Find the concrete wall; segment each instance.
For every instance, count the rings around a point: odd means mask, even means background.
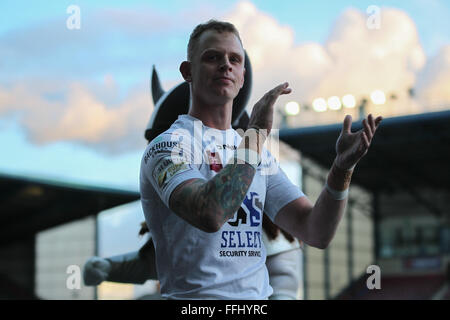
[[[96,224],[95,217],[90,217],[76,221],[41,232],[37,235],[36,242],[36,294],[43,299],[62,299],[66,300],[95,299],[95,288],[84,286],[82,279],[82,274],[80,273],[81,280],[79,289],[72,289],[67,287],[67,279],[72,276],[76,277],[76,270],[72,273],[67,273],[69,266],[78,266],[81,273],[84,264],[87,259],[95,254],[96,242]],[[76,286],[76,282],[76,278],[71,278],[75,281],[70,283]]]

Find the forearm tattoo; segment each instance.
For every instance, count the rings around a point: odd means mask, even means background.
[[[342,191],[348,189],[351,181],[352,173],[353,175],[353,170],[343,170],[339,168],[333,163],[332,167],[329,173],[327,182],[329,186],[335,190],[340,191]]]
[[[207,215],[214,214],[214,219],[221,225],[231,218],[239,208],[243,201],[251,184],[256,171],[251,165],[238,163],[235,162],[227,165],[213,178],[206,182],[203,180],[193,180],[184,185],[179,190],[175,189],[171,199],[173,199],[171,206],[172,210],[176,212],[185,212],[191,217],[196,217],[198,222]]]

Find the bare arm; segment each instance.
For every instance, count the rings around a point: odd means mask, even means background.
[[[325,186],[313,207],[311,203],[306,197],[302,197],[291,202],[280,210],[275,219],[276,224],[309,245],[322,249],[328,246],[335,234],[337,227],[343,216],[347,202],[347,197],[337,200],[337,194],[345,193],[349,186],[354,166],[367,152],[376,129],[381,121],[381,116],[374,120],[371,114],[368,119],[363,120],[364,129],[355,133],[351,133],[351,117],[347,116],[344,121],[343,129],[336,145],[337,156],[328,175],[327,180],[328,189]]]
[[[256,171],[251,164],[234,161],[228,164],[216,175],[208,181],[200,179],[193,179],[186,181],[175,188],[170,197],[169,204],[171,210],[184,219],[192,225],[206,232],[217,232],[227,220],[230,219],[239,208],[245,197],[251,184]],[[273,106],[277,98],[282,94],[290,93],[290,89],[287,88],[288,84],[286,83],[276,87],[270,91],[254,106],[249,123],[249,128],[254,128],[270,130],[272,125],[273,113]],[[260,154],[266,134],[259,134],[254,130],[247,130],[238,149],[248,149]],[[246,140],[247,135],[250,139]]]
[[[326,248],[334,236],[338,225],[344,213],[347,201],[347,198],[340,200],[335,200],[328,191],[324,188],[318,198],[314,206],[306,196],[296,199],[285,206],[280,210],[275,219],[275,223],[293,235],[311,246],[322,249]],[[333,180],[339,184],[339,179],[345,180],[339,175],[339,171],[334,164],[328,177],[328,184],[335,185]]]
[[[206,232],[217,232],[223,224],[234,215],[242,203],[254,177],[255,170],[251,164],[240,164],[234,163],[226,166],[213,178],[208,181],[200,179],[191,179],[179,185],[172,193],[170,200],[170,209],[194,226]]]

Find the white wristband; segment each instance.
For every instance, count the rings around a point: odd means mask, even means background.
[[[325,188],[326,186],[326,189],[332,197],[333,199],[338,200],[344,200],[348,195],[349,191],[348,187],[347,189],[342,191],[338,191],[333,189],[326,183]]]
[[[233,161],[235,161],[234,159],[240,160],[248,164],[252,165],[255,169],[255,171],[260,163],[261,159],[261,158],[259,154],[255,151],[250,149],[237,149],[233,158],[232,157]]]

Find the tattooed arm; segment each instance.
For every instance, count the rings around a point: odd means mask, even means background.
[[[200,179],[190,179],[176,187],[171,195],[169,204],[171,209],[181,217],[194,226],[206,232],[217,232],[225,222],[232,217],[241,205],[250,186],[256,171],[251,164],[239,164],[235,163],[226,165],[215,177],[208,181]]]
[[[169,206],[176,214],[195,226],[206,232],[217,232],[227,220],[231,218],[241,205],[253,180],[256,170],[251,164],[236,161],[232,161],[221,170],[218,174],[208,181],[201,179],[190,179],[177,186],[172,193],[169,200]],[[273,107],[275,102],[280,95],[291,93],[288,83],[283,83],[266,93],[254,106],[249,121],[248,129],[244,135],[238,150],[252,152],[260,155],[265,140],[272,127],[273,117]]]

